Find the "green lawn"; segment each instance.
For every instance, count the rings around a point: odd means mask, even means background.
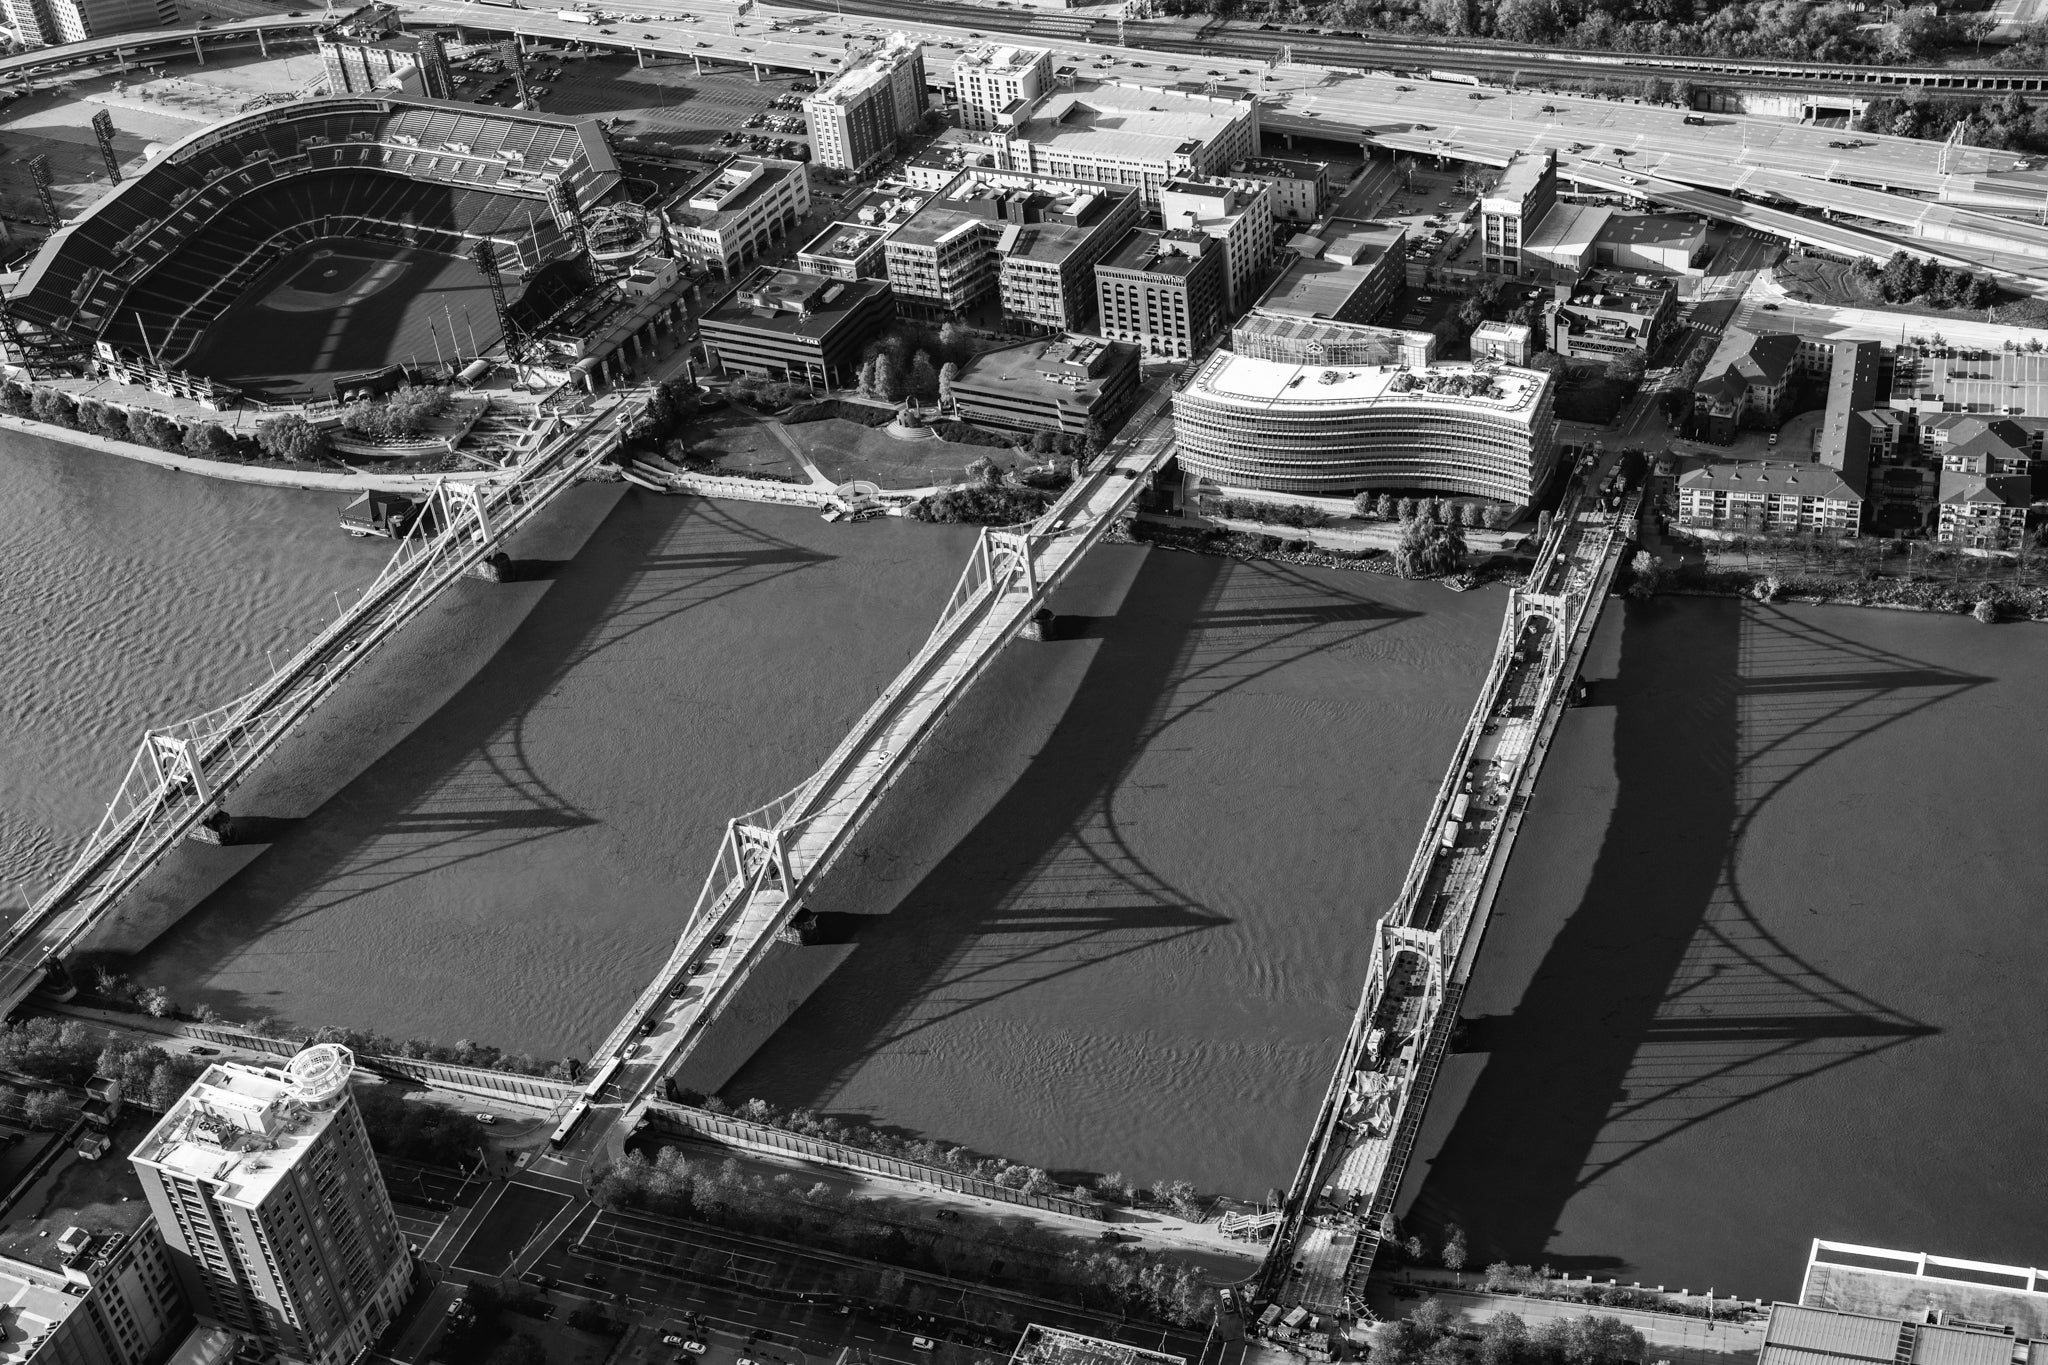
[[[962,444],[940,440],[904,441],[840,417],[788,427],[807,455],[835,483],[864,478],[886,488],[910,488],[958,483],[966,479],[968,466],[987,458],[1006,469],[1027,467],[1044,459],[1010,448]]]

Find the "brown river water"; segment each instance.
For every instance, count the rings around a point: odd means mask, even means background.
[[[1416,1223],[1465,1225],[1478,1260],[1509,1259],[1740,1294],[1789,1294],[1812,1235],[2025,1262],[2048,1202],[2026,1161],[2044,1134],[2029,1070],[2047,1028],[2024,996],[2048,954],[2025,930],[2043,906],[2040,632],[1901,614],[1670,600],[1611,612],[1595,649],[1596,704],[1570,714],[1533,810],[1464,1012],[1471,1020],[1409,1174]],[[814,902],[848,944],[841,966],[733,1080],[727,1093],[822,1108],[1075,1174],[1114,1170],[1253,1197],[1287,1181],[1363,971],[1367,930],[1393,893],[1498,626],[1501,594],[1111,546],[1096,551],[1056,602],[1075,638],[1015,646],[949,719]],[[846,528],[798,511],[629,496],[584,505],[595,531],[540,582],[495,654],[454,628],[400,638],[380,666],[398,708],[409,668],[461,675],[383,752],[156,943],[137,968],[185,1003],[557,1054],[589,1048],[665,954],[727,820],[800,780],[923,637],[966,555],[970,532],[887,521]],[[265,644],[314,629],[380,556],[332,529],[333,497],[215,485],[9,435],[0,468],[1,877],[39,885],[90,826],[143,726],[222,702],[259,676]]]

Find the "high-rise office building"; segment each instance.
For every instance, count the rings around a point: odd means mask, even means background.
[[[893,152],[898,139],[915,131],[929,104],[921,44],[895,33],[881,50],[861,59],[804,100],[803,108],[815,158],[822,167],[859,171]]]
[[[197,1318],[250,1340],[294,1365],[340,1365],[374,1342],[408,1297],[412,1263],[347,1083],[354,1059],[344,1047],[325,1043],[303,1051],[282,1069],[219,1063],[209,1068],[131,1155],[164,1240]]]

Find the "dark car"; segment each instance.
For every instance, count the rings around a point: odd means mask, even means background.
[[[604,1276],[600,1273],[594,1271],[585,1273],[580,1277],[583,1283],[592,1287],[603,1288],[607,1282]]]

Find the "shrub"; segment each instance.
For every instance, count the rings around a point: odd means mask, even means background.
[[[235,448],[234,440],[218,423],[195,423],[185,429],[183,447],[186,453],[197,458],[212,459],[221,459],[233,453]]]
[[[32,415],[34,394],[30,387],[18,381],[10,379],[0,386],[0,409],[13,416],[26,417]]]
[[[341,419],[343,429],[373,440],[400,440],[418,436],[448,405],[451,395],[448,389],[406,385],[383,397],[360,400],[348,408]]]
[[[32,402],[32,413],[35,419],[49,424],[69,428],[76,427],[77,404],[69,395],[59,390],[38,388],[35,392]]]
[[[1273,504],[1247,499],[1219,498],[1213,505],[1214,514],[1224,517],[1305,529],[1327,526],[1335,519],[1316,507],[1294,504]]]
[[[1995,600],[1988,598],[1978,600],[1973,609],[1973,616],[1979,623],[1990,624],[1996,623],[2000,618],[2000,613],[1998,605]]]

